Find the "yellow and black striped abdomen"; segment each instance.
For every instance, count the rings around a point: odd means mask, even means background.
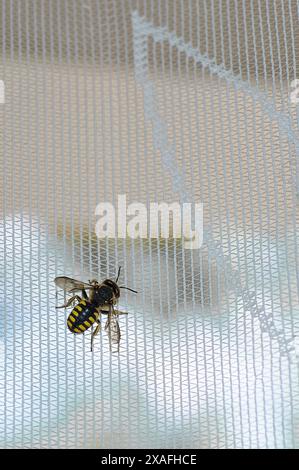
[[[70,331],[74,333],[84,333],[98,318],[99,314],[95,308],[91,303],[84,300],[81,300],[73,309],[68,317],[67,321],[67,325]]]

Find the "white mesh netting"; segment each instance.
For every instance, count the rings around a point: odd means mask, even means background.
[[[298,77],[299,30],[297,0],[1,0],[0,34],[2,43],[0,77],[5,86],[5,103],[0,105],[1,178],[0,265],[0,447],[212,447],[297,447],[299,435],[298,370],[298,325],[296,212],[299,104],[290,99],[292,81]],[[103,200],[116,204],[118,194],[126,194],[128,202],[196,201],[204,203],[204,244],[200,250],[186,250],[178,239],[100,240],[95,235],[95,206]],[[97,335],[93,355],[90,351],[90,333],[78,337],[67,331],[65,310],[56,311],[55,305],[63,303],[63,292],[56,292],[53,280],[58,274],[82,279],[114,277],[119,265],[123,266],[122,283],[139,290],[138,296],[124,292],[119,303],[130,315],[120,318],[122,336],[119,354],[110,354],[106,334]]]

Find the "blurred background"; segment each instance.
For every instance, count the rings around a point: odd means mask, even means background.
[[[297,447],[299,438],[298,363],[297,206],[298,202],[299,104],[291,96],[298,73],[299,9],[297,0],[186,0],[2,0],[0,11],[1,62],[0,77],[5,86],[5,103],[0,105],[0,302],[0,447],[198,448]],[[96,204],[108,201],[117,204],[118,194],[126,194],[128,202],[204,202],[204,244],[200,250],[186,250],[179,239],[100,240],[95,236]],[[138,290],[138,296],[124,292],[119,305],[130,313],[120,319],[122,335],[119,354],[111,354],[104,331],[96,338],[94,352],[90,353],[90,332],[77,337],[66,330],[67,311],[54,309],[64,301],[63,291],[56,292],[53,278],[60,274],[82,279],[114,277],[120,264],[123,268],[121,283]]]

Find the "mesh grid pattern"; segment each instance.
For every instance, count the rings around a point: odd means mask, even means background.
[[[157,0],[2,0],[0,26],[2,41],[0,77],[5,83],[5,104],[0,104],[1,179],[0,262],[0,390],[0,447],[174,447],[183,448],[298,447],[298,277],[297,220],[299,135],[298,130],[298,106],[290,101],[291,81],[299,76],[297,61],[299,36],[297,0],[225,0],[161,1]],[[196,201],[204,203],[204,242],[201,250],[186,250],[178,239],[98,240],[95,234],[95,206],[103,200],[116,204],[118,194],[126,194],[128,202]],[[77,337],[66,330],[66,312],[54,310],[56,305],[63,303],[63,293],[56,292],[53,280],[58,274],[82,279],[114,277],[119,265],[123,266],[122,283],[139,290],[138,296],[123,294],[119,305],[130,314],[120,320],[122,336],[119,356],[109,352],[108,339],[103,333],[96,338],[94,354],[90,353],[90,334]]]

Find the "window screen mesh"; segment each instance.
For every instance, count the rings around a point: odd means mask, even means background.
[[[297,447],[299,434],[298,371],[298,327],[296,209],[298,182],[296,161],[299,153],[298,117],[299,103],[291,99],[292,81],[298,77],[299,3],[295,0],[185,0],[56,0],[1,0],[1,56],[0,77],[5,86],[5,103],[0,105],[1,180],[0,263],[0,447],[136,447],[224,448],[249,447]],[[204,206],[204,242],[200,250],[187,250],[179,239],[98,239],[95,234],[95,206],[103,200],[117,205],[118,194],[125,194],[128,202],[202,202]],[[122,283],[138,290],[138,295],[123,292],[119,305],[130,314],[119,318],[122,335],[119,354],[110,354],[108,338],[103,332],[95,338],[94,352],[90,353],[90,334],[72,335],[66,328],[67,311],[54,309],[65,301],[63,291],[56,292],[53,277],[63,274],[83,280],[114,277],[119,266],[123,266]]]

